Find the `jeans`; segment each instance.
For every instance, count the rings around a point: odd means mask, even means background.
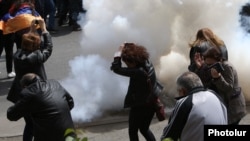
[[[70,0],[69,3],[69,14],[72,21],[75,22],[77,21],[80,10],[79,3],[77,0]]]
[[[48,15],[49,15],[48,22],[48,29],[54,29],[55,25],[55,17],[56,7],[54,1],[55,0],[35,0],[35,4],[37,12],[41,15],[42,18],[46,21]]]

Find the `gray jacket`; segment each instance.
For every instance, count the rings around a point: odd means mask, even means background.
[[[221,72],[221,77],[220,77],[217,79],[213,79],[211,82],[211,84],[215,86],[217,90],[217,91],[224,100],[227,106],[228,110],[228,120],[229,124],[240,120],[241,119],[246,115],[246,106],[245,99],[240,86],[239,85],[237,72],[235,69],[229,62],[225,61],[222,64],[223,68],[224,66],[224,71]]]

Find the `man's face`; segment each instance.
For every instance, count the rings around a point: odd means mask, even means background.
[[[183,96],[187,95],[186,94],[186,89],[182,88],[177,88],[178,93],[180,97]]]

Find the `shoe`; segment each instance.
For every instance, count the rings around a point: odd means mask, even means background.
[[[58,26],[67,26],[69,21],[68,20],[67,16],[60,16],[58,20],[58,24],[57,22]]]
[[[73,29],[71,30],[76,31],[81,31],[82,29],[80,25],[76,23],[72,25]]]
[[[82,8],[80,8],[79,12],[82,13],[86,13],[88,11],[86,9]]]
[[[62,18],[59,18],[58,22],[58,26],[62,26],[64,21]]]
[[[10,72],[12,73],[8,73],[7,76],[8,78],[12,78],[16,76],[15,72]]]

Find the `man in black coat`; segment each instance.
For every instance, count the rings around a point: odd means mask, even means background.
[[[39,76],[33,73],[28,73],[23,76],[21,80],[21,85],[23,88],[20,94],[21,98],[12,106],[8,108],[7,114],[7,118],[11,121],[16,121],[25,116],[30,115],[32,119],[33,123],[34,135],[34,141],[64,141],[68,133],[75,138],[76,137],[75,130],[73,122],[70,111],[74,106],[74,101],[70,94],[62,87],[58,81],[52,79],[50,80],[44,80],[39,78]]]

